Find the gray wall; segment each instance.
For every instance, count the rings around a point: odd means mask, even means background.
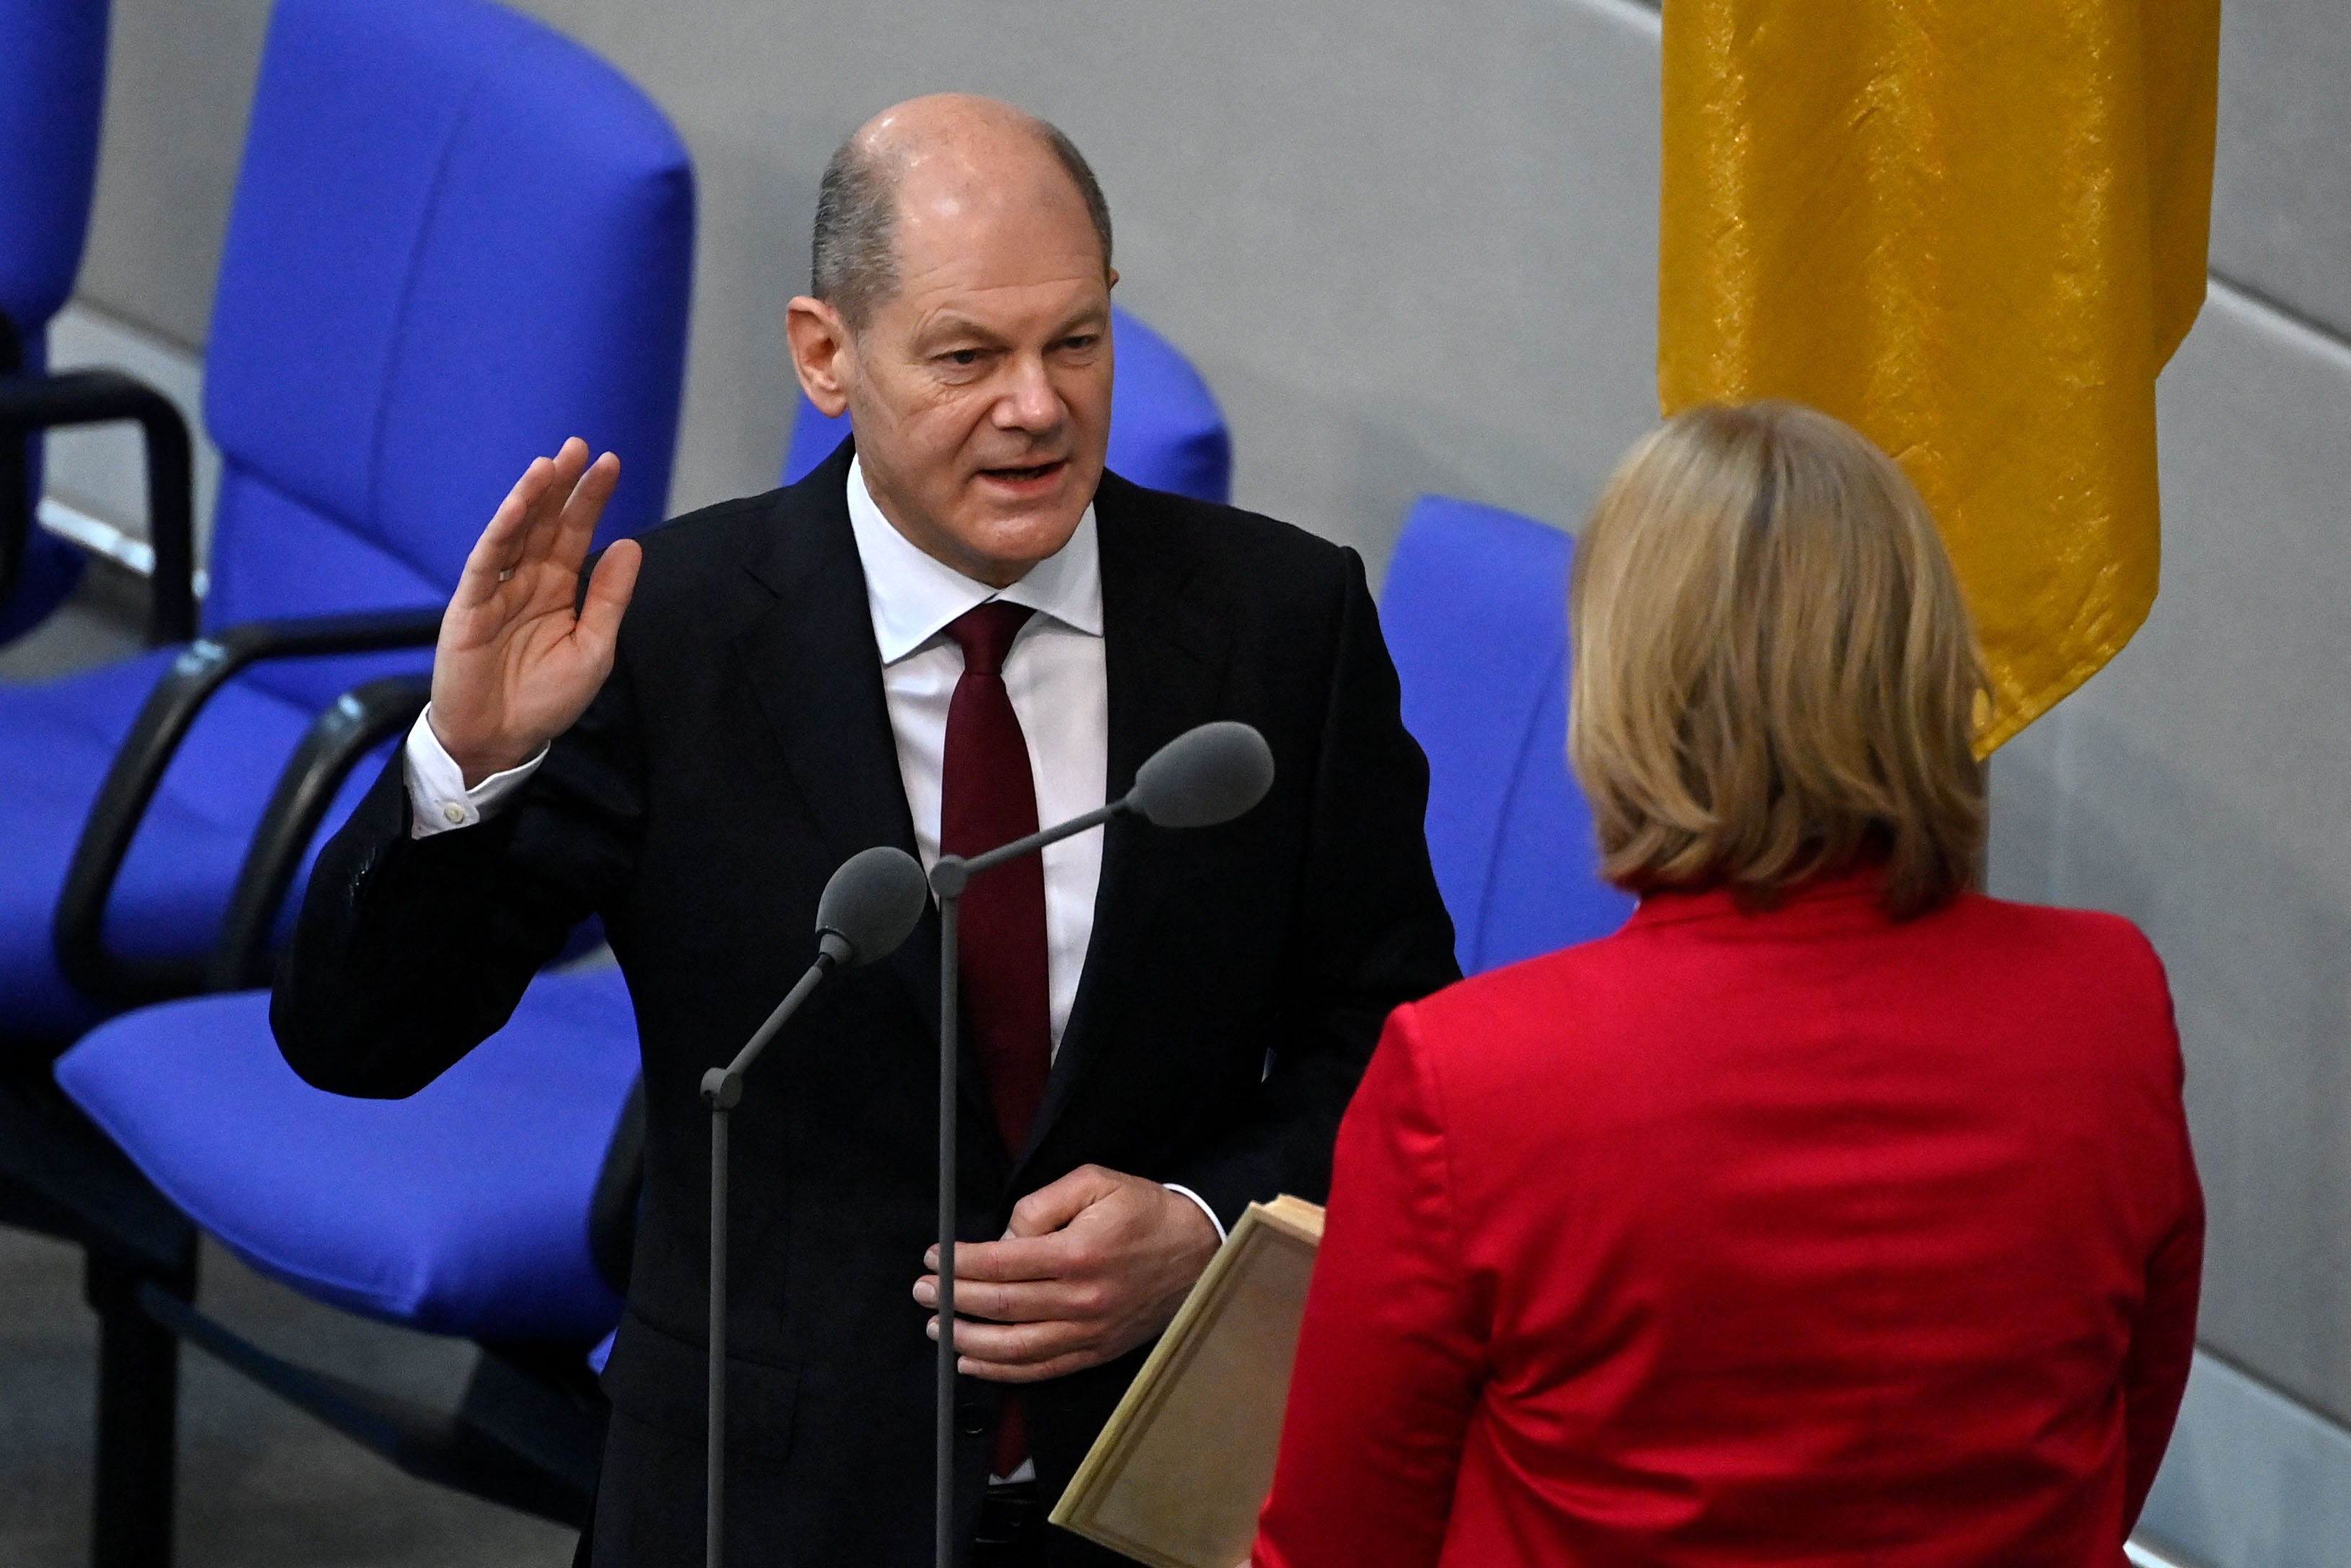
[[[730,0],[524,0],[528,8],[614,59],[664,104],[694,150],[704,200],[689,387],[674,502],[682,508],[774,484],[794,392],[780,329],[784,303],[805,284],[808,226],[821,162],[849,129],[895,99],[952,86],[1000,94],[1056,120],[1089,152],[1114,204],[1123,301],[1193,355],[1217,392],[1236,434],[1238,499],[1363,547],[1378,569],[1405,507],[1424,490],[1461,494],[1568,524],[1582,515],[1614,455],[1654,416],[1655,21],[1635,9],[1564,0],[1459,0],[1447,6],[927,0],[885,7]],[[115,83],[84,293],[99,307],[198,347],[266,5],[259,0],[117,0]]]
[[[822,157],[858,119],[896,97],[951,85],[1005,94],[1063,122],[1100,165],[1118,216],[1123,298],[1201,363],[1234,423],[1240,499],[1364,547],[1378,566],[1402,508],[1424,489],[1463,494],[1572,525],[1617,449],[1652,418],[1656,109],[1655,18],[1622,0],[1373,0],[1351,5],[1209,0],[1184,6],[1051,0],[914,0],[887,7],[746,0],[526,0],[531,8],[612,57],[665,103],[696,153],[705,211],[690,388],[675,500],[687,506],[771,483],[790,399],[778,313],[804,276],[805,227]],[[2163,593],[2144,632],[2110,668],[1994,763],[1996,891],[2122,910],[2149,929],[2170,967],[2190,1062],[2190,1107],[2212,1208],[2205,1339],[2226,1360],[2338,1421],[2351,1416],[2351,685],[2342,674],[2351,591],[2351,23],[2338,0],[2229,0],[2213,264],[2222,284],[2161,388],[2167,542]],[[98,307],[196,345],[265,6],[257,0],[118,0],[116,85],[85,292]]]

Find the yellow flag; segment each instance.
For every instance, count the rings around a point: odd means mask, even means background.
[[[2204,296],[2217,74],[2219,0],[1666,0],[1664,10],[1664,129],[1659,383],[1667,413],[1702,402],[1792,397],[1854,423],[1901,462],[1936,514],[1965,586],[1991,668],[1994,700],[1978,744],[1988,754],[2095,673],[2142,623],[2158,590],[2158,540],[2154,380],[2193,321]]]

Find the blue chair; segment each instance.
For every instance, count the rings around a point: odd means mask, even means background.
[[[1108,467],[1135,484],[1219,503],[1229,502],[1232,451],[1223,417],[1205,381],[1178,350],[1142,321],[1114,307],[1113,319],[1115,362]],[[793,484],[825,460],[850,434],[848,417],[827,418],[800,394],[782,471],[783,484]]]
[[[1426,831],[1439,887],[1457,927],[1457,956],[1465,973],[1478,973],[1607,934],[1620,926],[1635,901],[1599,879],[1597,845],[1588,808],[1567,767],[1565,753],[1567,630],[1565,603],[1572,540],[1562,532],[1499,509],[1435,497],[1422,498],[1409,513],[1388,570],[1382,605],[1382,622],[1401,681],[1404,720],[1428,756],[1431,778]]]
[[[439,612],[489,510],[529,458],[576,433],[625,458],[606,538],[658,521],[665,497],[679,403],[694,224],[693,174],[684,148],[657,108],[610,68],[547,27],[485,0],[279,0],[265,50],[210,333],[205,413],[224,455],[204,635],[190,644],[47,684],[0,687],[0,805],[13,829],[0,868],[0,1030],[17,1050],[0,1082],[0,1217],[82,1245],[101,1332],[96,1557],[115,1563],[169,1562],[177,1341],[188,1337],[328,1419],[380,1435],[398,1463],[550,1517],[577,1518],[594,1451],[575,1416],[595,1409],[594,1390],[531,1375],[542,1353],[573,1369],[596,1321],[516,1318],[495,1329],[562,1329],[562,1348],[484,1356],[473,1414],[425,1421],[278,1361],[194,1312],[193,1225],[147,1175],[177,1180],[162,1128],[236,1112],[231,1092],[255,1097],[255,1119],[235,1124],[249,1153],[287,1145],[281,1103],[207,1051],[235,1011],[151,1012],[142,1058],[129,1017],[71,1071],[77,1092],[142,1145],[135,1165],[61,1093],[46,1050],[145,997],[200,990],[207,970],[241,976],[266,960],[277,909],[315,837],[357,794],[352,769],[415,715]],[[581,1082],[597,1113],[558,1127],[591,1161],[606,1158],[624,1096],[590,1071]],[[569,1037],[578,1013],[533,1009],[544,1040]],[[625,1030],[626,1009],[607,991],[593,1011]],[[282,1275],[307,1264],[298,1246],[275,1265]]]
[[[69,297],[82,253],[93,192],[105,76],[109,9],[103,0],[0,0],[0,213],[7,215],[0,229],[0,375],[40,376],[46,369],[47,325]],[[0,461],[0,640],[5,643],[36,624],[73,590],[86,563],[78,549],[29,523],[40,492],[39,442],[9,440]]]
[[[193,990],[271,782],[319,712],[385,664],[329,655],[425,643],[486,514],[529,458],[575,433],[623,454],[624,477],[603,522],[606,538],[657,521],[665,498],[677,415],[691,261],[694,189],[685,152],[658,110],[604,64],[546,27],[482,0],[283,0],[266,48],[216,296],[206,368],[206,418],[223,455],[202,641],[42,685],[0,687],[0,808],[12,822],[11,852],[0,861],[0,1032],[20,1043],[68,1040],[129,1001]]]
[[[506,1029],[413,1098],[387,1103],[323,1094],[299,1081],[271,1045],[266,991],[195,998],[128,1014],[98,1027],[57,1061],[61,1087],[180,1209],[255,1269],[328,1304],[423,1331],[480,1339],[593,1343],[620,1321],[622,1300],[593,1251],[589,1216],[640,1064],[630,1000],[617,967],[541,975]],[[192,1109],[225,1125],[192,1126]]]

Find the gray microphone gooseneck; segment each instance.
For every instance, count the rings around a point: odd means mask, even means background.
[[[1229,821],[1253,808],[1271,788],[1275,765],[1268,743],[1253,727],[1236,721],[1217,721],[1196,727],[1165,744],[1141,766],[1127,795],[1089,812],[972,857],[942,855],[930,873],[929,886],[939,901],[941,925],[938,1113],[938,1281],[935,1430],[935,1568],[953,1568],[956,1555],[953,1535],[955,1387],[958,1357],[954,1346],[958,1047],[959,905],[972,877],[1128,813],[1166,828],[1208,827]]]
[[[830,972],[883,958],[902,945],[918,923],[928,898],[921,866],[912,857],[895,847],[879,846],[855,853],[832,873],[820,895],[816,926],[820,940],[818,957],[728,1065],[705,1071],[700,1093],[711,1111],[710,1269],[706,1414],[705,1568],[721,1568],[724,1533],[728,1204],[728,1113],[740,1101],[745,1075],[768,1043]]]

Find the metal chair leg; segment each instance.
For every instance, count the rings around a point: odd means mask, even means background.
[[[85,1295],[99,1319],[96,1477],[91,1555],[92,1568],[168,1568],[172,1558],[179,1341],[143,1311],[137,1297],[141,1280],[152,1281],[183,1299],[193,1299],[195,1270],[193,1254],[173,1278],[161,1279],[92,1249],[87,1256]]]

